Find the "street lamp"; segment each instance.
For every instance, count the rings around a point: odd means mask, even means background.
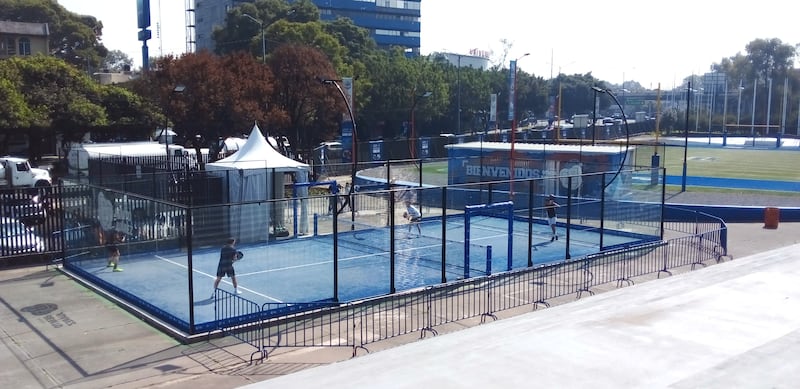
[[[164,140],[165,146],[167,164],[170,171],[172,170],[171,156],[169,150],[169,144],[168,121],[168,114],[170,110],[172,98],[173,94],[179,94],[185,92],[186,86],[182,84],[177,84],[170,92],[168,96],[167,102],[167,106],[165,110],[165,116],[164,127],[162,130],[162,135]]]
[[[262,48],[262,62],[266,63],[266,47],[265,36],[264,25],[262,21],[258,19],[257,19],[250,15],[245,13],[246,14],[242,14],[242,16],[246,17],[253,21],[253,22],[258,23],[260,27]]]
[[[516,115],[515,111],[516,101],[517,77],[517,64],[519,60],[531,54],[530,53],[526,53],[511,62],[509,71],[512,73],[511,82],[511,94],[509,97],[509,118],[511,121],[511,131],[510,166],[510,181],[509,185],[510,189],[510,195],[513,196],[513,182],[515,178],[515,145],[516,123]]]

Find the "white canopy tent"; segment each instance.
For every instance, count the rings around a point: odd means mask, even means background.
[[[244,243],[268,240],[270,232],[268,226],[272,226],[274,235],[285,230],[284,225],[286,202],[269,203],[260,201],[284,198],[284,179],[286,173],[296,173],[296,182],[307,182],[310,169],[309,165],[287,158],[271,147],[257,125],[254,126],[245,144],[231,156],[206,165],[206,170],[211,174],[225,178],[223,182],[228,188],[226,202],[231,204],[249,203],[228,208],[230,233],[240,242]],[[307,220],[301,216],[300,221]],[[305,229],[301,227],[301,233]]]

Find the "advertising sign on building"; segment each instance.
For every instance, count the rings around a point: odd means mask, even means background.
[[[634,158],[626,158],[626,153],[634,153],[633,149],[626,151],[612,146],[584,146],[564,145],[520,144],[515,148],[520,157],[515,161],[513,176],[508,161],[511,144],[495,142],[471,142],[462,144],[453,144],[445,146],[448,153],[448,184],[453,185],[490,181],[501,181],[511,179],[554,179],[544,181],[545,187],[538,185],[535,189],[544,193],[565,194],[569,189],[567,177],[573,177],[571,184],[577,194],[598,196],[603,189],[602,175],[598,173],[616,171],[621,163],[629,163]],[[629,190],[622,190],[629,184],[630,180],[627,173],[611,184],[609,196],[625,195]],[[583,179],[577,177],[585,173],[596,174]]]

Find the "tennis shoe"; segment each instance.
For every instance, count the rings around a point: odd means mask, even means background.
[[[555,235],[555,240],[558,240],[558,235]]]
[[[113,272],[122,272],[123,270],[122,268],[116,267],[113,270]]]
[[[556,239],[555,236],[551,236],[550,242],[551,241],[552,242]]]
[[[239,295],[243,293],[239,290],[237,288],[235,291],[235,294]]]

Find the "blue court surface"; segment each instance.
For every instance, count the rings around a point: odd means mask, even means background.
[[[565,260],[569,246],[569,257],[573,259],[599,252],[601,238],[605,248],[630,244],[658,237],[608,230],[601,235],[597,229],[572,227],[569,231],[569,240],[562,225],[558,229],[559,240],[551,241],[549,225],[533,223],[532,246],[528,244],[529,223],[521,221],[513,221],[513,233],[509,234],[508,219],[488,217],[474,217],[470,223],[469,245],[465,245],[464,218],[448,220],[443,230],[441,218],[424,219],[420,225],[423,234],[418,234],[415,226],[400,225],[395,228],[394,261],[392,266],[389,227],[340,229],[338,236],[338,278],[334,276],[334,238],[332,234],[303,237],[258,245],[237,246],[246,255],[234,265],[242,297],[257,304],[272,303],[298,303],[330,300],[336,298],[342,303],[391,293],[393,271],[395,292],[438,284],[447,281],[528,267],[529,250],[534,266]],[[186,250],[161,251],[154,254],[127,254],[123,248],[121,263],[122,272],[113,272],[103,256],[73,261],[73,265],[135,297],[182,321],[189,321],[189,285],[188,256]],[[219,255],[219,247],[193,249],[191,276],[195,323],[214,322],[213,286]],[[220,289],[232,291],[231,279],[224,277]],[[487,253],[491,245],[491,271],[487,271]],[[338,296],[334,295],[334,278],[338,283]],[[512,256],[508,256],[509,242],[512,246]]]

